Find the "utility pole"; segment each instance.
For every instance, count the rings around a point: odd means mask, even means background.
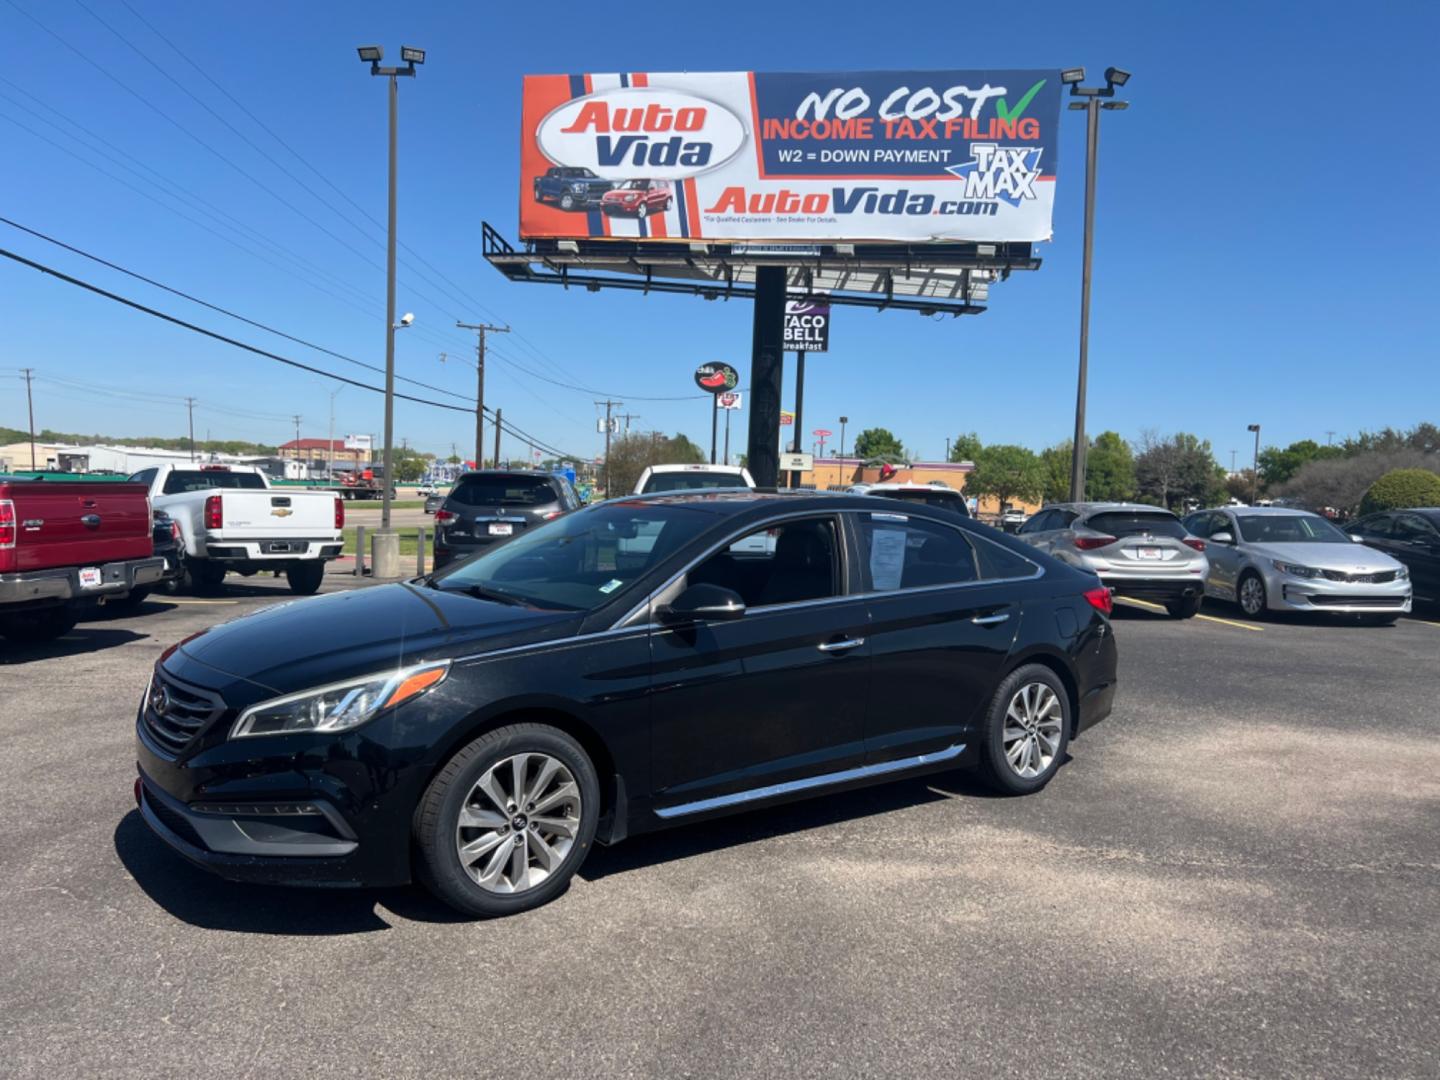
[[[1260,445],[1261,424],[1251,424],[1247,426],[1247,430],[1255,434],[1254,453],[1254,462],[1252,470],[1252,506],[1258,501],[1258,456]]]
[[[1333,437],[1335,433],[1333,430],[1327,430],[1327,445],[1333,445]]]
[[[494,438],[494,466],[499,469],[500,463],[503,410],[496,408],[495,413]]]
[[[598,406],[602,405],[607,409],[603,426],[605,439],[604,460],[604,489],[607,498],[611,497],[609,460],[612,428],[613,424],[612,415],[613,408],[625,404],[619,401],[606,400],[594,402]],[[627,423],[629,418],[627,414]]]
[[[330,393],[329,430],[327,442],[327,482],[333,483],[334,459],[333,437],[334,425],[334,409],[336,396],[344,390],[346,384],[342,384]],[[357,467],[352,477],[358,476],[358,453],[356,463]]]
[[[484,373],[486,332],[503,333],[511,331],[508,326],[502,327],[486,324],[468,324],[457,321],[457,328],[472,330],[477,333],[477,393],[476,416],[476,468],[483,468],[483,451]]]
[[[26,382],[27,392],[27,406],[29,421],[31,472],[36,471],[36,456],[35,433],[33,413],[33,400],[31,387],[33,376],[33,368],[23,368],[21,371]]]
[[[1238,451],[1234,449],[1230,451],[1232,460],[1230,473],[1235,474],[1236,464],[1236,459]]]
[[[195,398],[187,396],[186,401],[189,420],[189,439],[192,463],[196,460],[196,448],[194,436],[193,413],[193,409],[195,402]]]

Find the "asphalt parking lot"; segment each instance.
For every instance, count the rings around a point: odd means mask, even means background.
[[[1072,760],[1038,797],[992,799],[961,773],[891,784],[597,849],[568,893],[546,908],[501,922],[465,923],[419,891],[316,892],[233,886],[188,867],[148,835],[131,798],[133,708],[163,647],[211,623],[289,596],[257,577],[217,599],[152,600],[138,616],[99,618],[43,650],[0,646],[0,866],[0,1042],[7,1076],[371,1075],[686,1076],[1434,1076],[1440,1073],[1440,752],[1436,738],[1440,614],[1381,629],[1298,621],[1252,625],[1222,607],[1182,624],[1135,606],[1116,614],[1123,683],[1114,716],[1072,745]]]

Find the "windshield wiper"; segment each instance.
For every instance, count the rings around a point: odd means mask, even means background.
[[[471,584],[464,587],[460,590],[477,598],[514,606],[523,606],[523,601],[510,594],[495,590],[486,588],[477,584]]]

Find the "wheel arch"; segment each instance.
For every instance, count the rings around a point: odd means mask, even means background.
[[[1020,668],[1034,663],[1050,669],[1060,680],[1065,689],[1070,709],[1070,728],[1068,735],[1072,739],[1078,735],[1080,708],[1078,679],[1068,658],[1061,653],[1043,648],[1035,648],[1012,657],[1001,678],[1001,682]]]

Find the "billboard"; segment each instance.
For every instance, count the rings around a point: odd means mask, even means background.
[[[370,434],[348,434],[344,436],[343,445],[345,450],[357,450],[371,453],[373,438]]]
[[[820,241],[1038,241],[1050,239],[1061,84],[1055,70],[909,71],[905,72],[526,75],[523,86],[520,213],[521,238]]]

